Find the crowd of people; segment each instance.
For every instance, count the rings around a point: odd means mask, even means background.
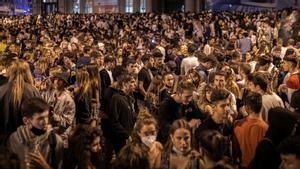
[[[0,156],[0,168],[19,169],[19,168],[36,169],[179,169],[300,169],[300,74],[299,70],[300,48],[300,14],[298,10],[286,9],[279,11],[270,11],[250,13],[234,12],[217,12],[205,11],[198,13],[188,13],[176,12],[169,14],[141,13],[129,14],[52,14],[45,16],[29,16],[0,17]]]

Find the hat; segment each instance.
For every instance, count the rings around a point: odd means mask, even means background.
[[[63,81],[67,86],[69,83],[68,78],[62,73],[58,73],[54,75],[54,78],[56,78]]]

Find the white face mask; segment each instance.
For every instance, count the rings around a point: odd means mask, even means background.
[[[142,143],[146,145],[146,146],[150,148],[156,140],[156,137],[158,136],[154,135],[149,135],[151,136],[147,136],[141,137],[141,139]]]
[[[178,149],[174,146],[173,145],[172,150],[179,156],[181,156],[185,154],[191,150],[191,148],[190,147],[186,149],[182,148]]]

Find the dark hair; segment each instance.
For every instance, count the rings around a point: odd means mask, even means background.
[[[146,54],[144,55],[143,55],[141,59],[143,63],[144,63],[150,60],[151,57],[154,57],[150,54]]]
[[[226,152],[228,148],[228,141],[222,134],[215,130],[205,130],[200,134],[199,141],[199,148],[211,159],[216,162],[217,162],[223,159]]]
[[[285,139],[285,140],[280,143],[278,149],[280,153],[284,155],[288,155],[293,154],[291,155],[296,155],[296,158],[300,160],[300,136],[296,136],[294,137],[289,137]]]
[[[20,169],[21,167],[20,163],[21,164],[20,160],[17,155],[17,154],[12,153],[7,147],[0,147],[0,168],[3,169]]]
[[[262,95],[257,93],[251,92],[250,92],[246,95],[245,100],[245,104],[253,113],[258,114],[261,112],[262,104]]]
[[[41,113],[46,112],[44,111],[49,111],[49,107],[50,108],[47,102],[41,98],[37,97],[33,97],[33,98],[26,100],[23,103],[21,107],[21,111],[24,117],[31,117],[36,113],[40,114]]]
[[[120,65],[116,66],[112,71],[112,75],[115,81],[119,81],[117,80],[124,74],[126,74],[126,71],[124,67]]]
[[[211,102],[215,104],[216,102],[220,101],[225,100],[229,97],[230,93],[230,92],[224,89],[218,89],[216,88],[212,90],[211,98]]]
[[[182,119],[177,119],[179,120],[176,120],[173,122],[169,131],[168,139],[165,146],[167,150],[171,150],[173,145],[173,144],[169,135],[173,135],[177,129],[181,129],[182,128],[188,130],[191,134],[192,136],[192,130],[190,126],[186,120]]]
[[[249,75],[251,72],[251,66],[250,65],[246,63],[242,63],[241,65],[240,63],[240,70],[241,70],[246,74],[244,75]]]
[[[92,154],[90,149],[91,147],[90,146],[97,137],[101,137],[101,133],[99,129],[95,128],[92,128],[88,125],[83,125],[83,124],[77,126],[73,134],[70,136],[69,141],[69,146],[70,148],[68,149],[66,157],[64,161],[64,166],[67,168],[75,168],[76,165],[79,169],[86,169],[88,165],[92,163],[91,158],[92,160]],[[94,166],[98,167],[95,163]]]
[[[141,144],[135,143],[132,143],[125,145],[121,150],[119,154],[113,164],[113,169],[150,169],[150,166],[148,158],[148,151],[145,146],[141,146]]]
[[[189,54],[193,54],[197,49],[197,46],[195,44],[191,43],[192,44],[188,44],[188,50]]]
[[[299,89],[293,93],[291,99],[291,106],[296,109],[296,112],[297,110],[299,114],[300,112],[299,113],[300,107],[300,90]]]
[[[156,58],[162,58],[163,56],[163,55],[160,50],[156,48],[156,50],[155,48],[152,52],[153,57]]]
[[[232,164],[233,163],[228,160],[222,160],[218,162],[217,162],[213,168],[214,169],[237,169],[237,167]]]
[[[268,88],[269,84],[268,86],[269,80],[267,79],[269,79],[268,75],[264,73],[260,72],[255,73],[253,74],[253,78],[251,80],[249,79],[247,80],[254,82],[252,83],[256,86],[258,85],[262,90],[266,92]]]
[[[191,82],[185,80],[181,80],[180,83],[179,81],[176,89],[177,92],[181,93],[185,91],[194,91],[195,89],[195,85]]]
[[[129,82],[133,79],[135,79],[134,75],[128,74],[124,74],[121,76],[120,77],[118,80],[118,82],[120,86],[124,85],[124,84]]]
[[[112,56],[108,55],[104,57],[104,63],[108,63],[115,62],[115,58]]]

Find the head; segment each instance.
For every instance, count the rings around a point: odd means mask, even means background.
[[[262,95],[257,93],[251,92],[249,92],[245,99],[245,105],[246,111],[250,114],[256,114],[256,115],[260,114],[262,106]]]
[[[252,74],[248,76],[248,87],[250,91],[263,94],[263,93],[267,92],[269,80],[268,80],[269,78],[267,74],[266,73],[258,72],[253,74]]]
[[[104,64],[106,68],[106,69],[111,70],[115,67],[116,62],[115,58],[109,55],[108,55],[104,57]]]
[[[25,125],[26,126],[31,130],[33,134],[37,135],[41,135],[45,133],[46,132],[48,128],[49,118],[49,106],[46,101],[40,98],[36,97],[35,97],[28,100],[25,100],[21,107],[21,111],[23,115],[23,121]]]
[[[141,59],[144,64],[146,68],[150,68],[154,66],[154,59],[152,55],[150,54],[147,54],[143,55]]]
[[[282,162],[281,160],[281,163],[280,168],[283,169],[296,169],[300,168],[300,138],[299,136],[297,137],[290,137],[281,142],[278,149],[279,149],[280,154]]]
[[[79,168],[88,168],[88,167],[92,162],[93,164],[93,156],[97,156],[101,150],[101,132],[96,128],[92,128],[88,125],[78,125],[75,129],[73,134],[69,137],[69,146],[73,148],[69,150],[69,157],[68,155],[66,159],[72,161],[76,161],[73,163],[77,163]]]
[[[220,89],[216,88],[212,90],[211,97],[211,102],[213,105],[213,113],[212,117],[215,121],[215,122],[219,123],[223,123],[226,119],[228,115],[228,111],[230,110],[230,103],[229,98],[230,94],[227,90],[223,89]]]
[[[170,72],[168,72],[164,74],[163,77],[163,82],[166,88],[173,88],[175,81],[173,74]]]
[[[156,140],[157,135],[158,131],[158,128],[156,120],[147,112],[140,112],[139,115],[138,119],[135,124],[132,136],[133,142],[141,142],[148,147],[151,148],[151,147]]]
[[[128,59],[126,63],[126,69],[129,74],[137,74],[138,72],[138,66],[135,59],[131,58],[133,59]]]
[[[284,71],[294,71],[297,67],[298,69],[298,59],[296,55],[297,54],[292,54],[290,55],[286,55],[283,59],[283,61],[282,66]]]
[[[216,72],[214,76],[214,86],[218,88],[223,89],[225,88],[226,79],[225,78],[225,72],[221,71],[220,72]]]
[[[159,49],[154,49],[154,51],[152,53],[154,60],[154,66],[157,67],[161,67],[164,62],[163,55]]]
[[[80,99],[84,97],[82,96],[86,96],[91,88],[91,83],[89,73],[85,70],[78,70],[76,74],[76,81],[77,87],[75,91],[75,95],[77,96],[76,98]]]
[[[170,132],[168,145],[169,149],[171,149],[176,153],[186,154],[187,153],[191,150],[191,142],[192,136],[191,129],[187,121],[186,121],[182,119],[174,121],[171,127]]]
[[[134,75],[127,74],[123,74],[125,75],[122,75],[118,81],[119,84],[121,88],[122,91],[123,89],[123,92],[128,93],[130,93],[136,90],[137,82],[137,81]]]
[[[175,95],[177,96],[177,102],[181,104],[187,105],[188,104],[192,101],[193,97],[193,93],[195,90],[195,86],[191,82],[184,80],[182,80],[178,83]]]
[[[216,162],[222,160],[227,151],[229,147],[228,141],[222,134],[217,131],[213,130],[206,130],[201,133],[199,141],[199,152],[204,156],[208,157],[208,159],[209,159]]]
[[[57,74],[54,76],[54,88],[59,91],[61,91],[65,90],[65,89],[68,85],[68,79],[66,76],[61,73]]]

